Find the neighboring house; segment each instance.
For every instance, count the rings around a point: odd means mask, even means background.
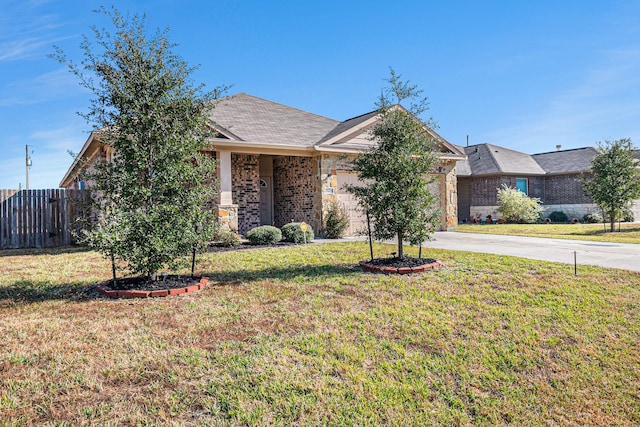
[[[344,203],[350,214],[350,235],[364,229],[363,216],[352,196],[344,191],[342,185],[357,182],[357,178],[351,170],[350,160],[372,145],[368,131],[381,118],[376,111],[341,122],[242,93],[218,101],[210,116],[212,126],[217,135],[211,140],[211,150],[218,162],[219,185],[218,216],[222,224],[243,234],[258,225],[274,225],[280,227],[292,221],[306,221],[316,230],[320,230],[324,213],[331,202],[336,201]],[[433,189],[441,194],[442,230],[457,227],[456,162],[464,159],[465,155],[459,147],[449,143],[430,129],[426,129],[436,140],[441,163],[434,173],[438,176]],[[61,188],[78,188],[84,185],[79,179],[81,159],[90,161],[100,155],[107,159],[111,154],[92,133],[60,183]]]
[[[501,218],[498,209],[497,191],[503,184],[519,189],[529,196],[539,198],[543,204],[546,216],[555,211],[561,211],[571,218],[581,219],[588,213],[601,211],[584,192],[581,180],[582,175],[590,171],[591,161],[599,152],[595,147],[589,147],[557,151],[530,155],[491,144],[480,144],[461,148],[467,155],[467,159],[458,163],[457,169],[458,187],[458,213],[460,222],[468,222],[473,217],[485,218],[490,214],[494,219]],[[634,203],[633,208],[635,218],[640,218],[640,203]]]

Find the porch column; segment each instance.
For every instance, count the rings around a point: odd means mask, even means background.
[[[218,170],[220,182],[220,202],[218,206],[218,219],[223,229],[234,231],[238,231],[238,205],[234,203],[232,193],[232,173],[231,150],[221,150],[217,152],[218,164]]]
[[[220,205],[228,205],[233,204],[232,191],[232,175],[231,154],[230,150],[218,151],[219,164],[218,165],[220,177]]]

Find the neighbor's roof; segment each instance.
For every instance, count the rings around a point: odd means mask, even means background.
[[[536,154],[532,155],[532,158],[545,170],[547,174],[556,174],[577,173],[587,171],[591,169],[591,161],[600,152],[594,147],[586,147],[582,148],[572,149]]]
[[[242,141],[260,143],[271,143],[298,146],[312,146],[341,122],[243,93],[217,100],[215,107],[210,114],[210,118],[221,133]]]
[[[466,161],[458,162],[457,172],[459,176],[468,176],[472,175],[476,176],[491,175],[543,175],[546,173],[542,168],[530,155],[491,144],[480,144],[462,148],[467,156]]]

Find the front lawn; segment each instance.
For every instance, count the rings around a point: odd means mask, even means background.
[[[618,224],[616,224],[616,232],[610,232],[607,223],[606,233],[602,224],[461,224],[457,229],[458,232],[463,232],[489,234],[515,235],[536,237],[583,240],[588,240],[618,243],[631,243],[640,244],[640,224],[636,223],[624,223],[620,225],[620,232],[618,232]]]
[[[450,425],[465,424],[640,425],[640,274],[584,266],[577,277],[567,265],[490,255],[432,250],[424,255],[443,260],[443,268],[412,277],[365,273],[355,265],[369,253],[365,241],[213,253],[203,256],[201,266],[214,284],[198,292],[176,297],[136,300],[100,299],[93,284],[110,276],[109,264],[92,251],[0,251],[0,425],[206,425]],[[375,245],[378,253],[395,251],[395,246]]]

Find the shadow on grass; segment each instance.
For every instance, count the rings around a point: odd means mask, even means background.
[[[608,223],[605,230],[604,228],[581,233],[570,233],[575,235],[596,236],[601,236],[611,234],[616,234],[635,233],[640,232],[640,226],[623,228],[618,229],[618,226],[616,222],[616,226],[613,232],[609,230],[610,228]]]
[[[323,265],[296,266],[267,268],[258,270],[243,270],[221,271],[216,272],[206,271],[201,274],[208,277],[213,286],[219,286],[231,282],[243,282],[263,280],[288,280],[296,278],[316,278],[321,276],[328,279],[329,278],[362,273],[362,269],[358,265],[352,264],[329,264]]]
[[[12,285],[4,287],[0,287],[0,304],[7,302],[21,304],[27,304],[55,300],[78,301],[85,301],[102,298],[102,297],[96,290],[96,284],[75,284],[71,283],[59,284],[46,284],[29,281],[16,281]]]
[[[28,304],[49,301],[60,300],[77,302],[106,299],[96,291],[97,283],[83,284],[66,283],[60,284],[46,284],[29,281],[16,281],[12,285],[0,288],[0,307],[7,304]],[[203,272],[202,276],[210,277],[211,286],[218,286],[235,285],[245,282],[260,280],[284,280],[293,279],[298,277],[315,278],[322,276],[328,278],[355,274],[363,272],[358,265],[315,265],[313,266],[300,266],[269,268],[254,271],[238,270],[219,272]]]
[[[40,248],[18,249],[4,249],[0,250],[0,257],[17,256],[28,256],[51,255],[69,254],[74,253],[90,252],[92,250],[90,248],[83,246],[61,246],[63,247],[47,248]]]

